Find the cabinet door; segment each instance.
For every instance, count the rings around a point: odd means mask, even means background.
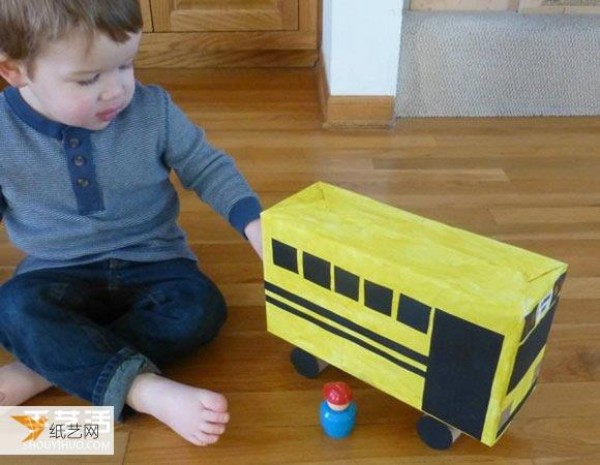
[[[150,0],[154,24],[154,31],[158,32],[249,31],[271,31],[294,30],[298,29],[298,0]]]
[[[153,30],[152,18],[151,13],[150,0],[140,0],[140,5],[142,14],[143,22],[143,32],[152,32]]]
[[[146,25],[144,36],[136,63],[138,67],[175,67],[184,68],[207,67],[243,67],[312,66],[316,63],[319,53],[319,31],[318,22],[320,7],[320,0],[143,0],[146,22],[151,22],[151,26]]]

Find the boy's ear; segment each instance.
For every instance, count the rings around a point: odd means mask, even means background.
[[[27,74],[24,65],[18,61],[12,60],[0,52],[0,74],[12,87],[23,87],[27,82]]]

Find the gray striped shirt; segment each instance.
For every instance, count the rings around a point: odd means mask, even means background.
[[[0,94],[0,211],[10,238],[14,245],[26,253],[27,257],[18,268],[19,273],[36,269],[88,263],[108,258],[147,262],[183,257],[195,259],[182,230],[178,225],[179,199],[169,177],[173,169],[184,186],[195,191],[199,197],[225,218],[241,233],[249,222],[259,217],[260,205],[257,197],[236,167],[232,158],[208,144],[202,130],[192,123],[160,87],[137,84],[133,101],[105,130],[94,131],[66,126],[46,119],[27,105],[16,88],[8,88]]]

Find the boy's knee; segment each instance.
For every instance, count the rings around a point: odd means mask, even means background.
[[[203,300],[195,309],[191,309],[186,320],[186,335],[189,342],[201,345],[205,344],[214,339],[225,322],[227,317],[227,309],[225,301],[221,293],[217,290],[208,294]]]
[[[11,316],[20,315],[24,317],[28,316],[28,309],[33,309],[37,307],[36,302],[39,298],[35,289],[22,280],[16,279],[11,279],[0,287],[0,313],[2,316],[2,320],[6,323]]]
[[[214,339],[226,320],[227,312],[225,301],[222,295],[216,287],[211,286],[207,288],[187,288],[185,293],[179,295],[180,299],[169,302],[169,318],[163,318],[158,338],[165,343],[174,351],[182,354],[192,351]]]

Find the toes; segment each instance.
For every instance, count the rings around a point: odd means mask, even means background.
[[[228,406],[227,399],[223,395],[213,392],[205,391],[201,402],[205,408],[211,411],[220,412],[227,412]]]
[[[202,418],[207,422],[215,424],[228,424],[230,417],[229,413],[225,412],[218,412],[206,410],[203,413]]]
[[[207,423],[201,426],[201,431],[206,434],[215,435],[220,435],[224,433],[226,428],[225,425],[221,424]]]
[[[219,440],[220,436],[211,434],[202,433],[198,433],[191,436],[188,440],[194,444],[201,447],[213,444]]]
[[[203,447],[208,445],[209,444],[204,441],[199,439],[194,436],[190,436],[185,438],[187,441],[197,446]]]

